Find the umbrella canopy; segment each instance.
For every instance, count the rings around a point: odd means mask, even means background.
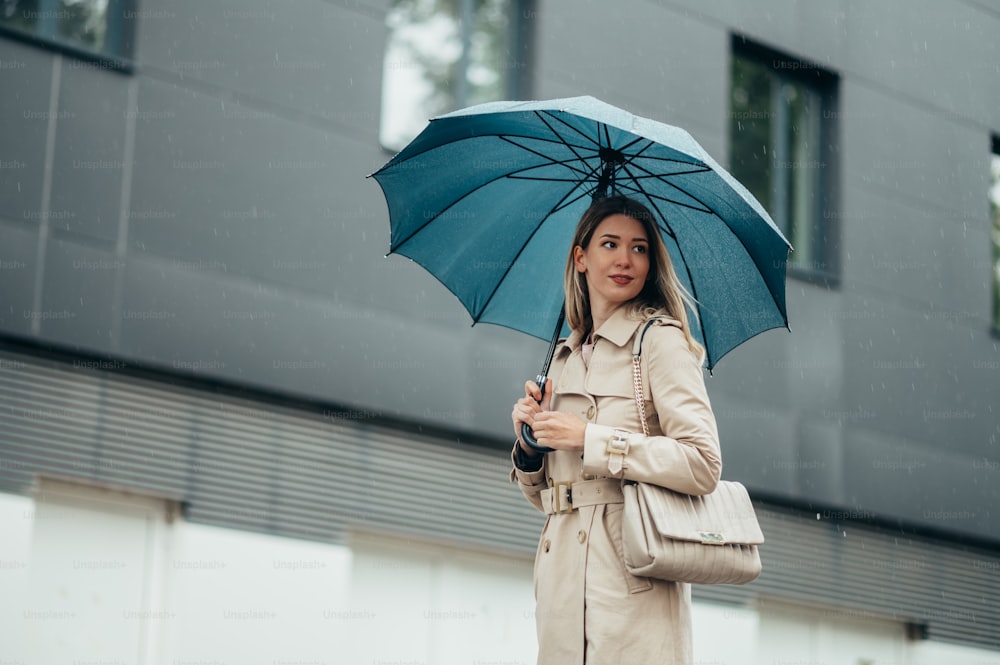
[[[373,175],[383,190],[390,211],[391,251],[409,257],[429,271],[459,298],[474,320],[505,326],[547,340],[562,327],[563,273],[572,237],[580,217],[595,198],[614,193],[636,199],[653,211],[679,278],[697,302],[691,319],[693,335],[705,346],[710,370],[725,353],[764,330],[787,326],[784,284],[789,244],[764,209],[747,190],[713,160],[688,133],[676,127],[642,118],[588,96],[548,101],[486,103],[435,118],[411,143]]]

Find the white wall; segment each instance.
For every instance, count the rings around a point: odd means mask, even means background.
[[[760,628],[756,664],[761,665],[773,665],[779,663],[810,665],[828,664],[861,665],[904,665],[907,661],[906,629],[903,623],[837,609],[822,609],[767,602],[760,607]]]
[[[341,662],[352,627],[338,618],[349,609],[347,592],[352,556],[347,548],[182,522],[176,525],[167,573],[169,581],[168,619],[160,663],[203,663],[243,665],[275,665],[279,663],[321,664]]]
[[[239,665],[331,665],[339,663],[400,663],[430,665],[531,665],[535,651],[531,566],[528,561],[387,535],[355,534],[349,548],[169,520],[169,511],[157,515],[149,498],[105,493],[101,503],[78,491],[70,505],[50,492],[44,502],[0,492],[0,663],[14,665],[99,662],[109,665],[132,663]],[[772,665],[779,663],[866,665],[1000,665],[1000,653],[940,643],[907,641],[903,624],[848,612],[762,601],[758,606],[742,608],[696,602],[693,614],[696,665]]]
[[[695,665],[745,665],[752,661],[752,654],[757,653],[758,646],[759,617],[756,609],[695,602],[692,609],[693,639]]]
[[[1000,652],[936,642],[920,642],[913,645],[907,665],[1000,665]]]
[[[0,636],[0,662],[25,663],[24,640],[17,638],[23,634],[25,621],[23,601],[26,595],[31,546],[31,532],[33,523],[34,501],[29,498],[0,492]]]
[[[31,522],[30,555],[25,593],[19,596],[21,612],[19,636],[24,640],[23,653],[28,663],[79,665],[86,661],[110,663],[150,662],[157,650],[160,636],[164,565],[172,503],[159,498],[69,482],[44,479],[38,482]]]
[[[502,663],[506,665],[528,665],[534,663],[536,650],[531,562],[426,543],[384,537],[358,536],[353,544],[355,558],[351,590],[351,610],[361,614],[355,636],[360,642],[354,653],[372,663],[424,663],[431,665]]]

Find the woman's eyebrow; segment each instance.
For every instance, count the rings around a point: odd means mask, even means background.
[[[617,240],[621,239],[619,235],[609,233],[605,233],[600,236],[600,238],[609,238]],[[633,238],[633,242],[647,242],[648,244],[648,239],[644,237],[637,237]]]

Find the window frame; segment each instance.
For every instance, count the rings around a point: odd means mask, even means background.
[[[528,99],[532,97],[534,64],[532,46],[535,36],[535,20],[537,16],[537,0],[510,0],[509,18],[512,23],[508,39],[508,47],[511,53],[517,55],[518,67],[510,67],[510,74],[506,83],[506,91],[507,99]],[[400,148],[387,146],[383,140],[381,124],[384,110],[384,91],[380,94],[379,113],[376,119],[378,125],[376,129],[378,143],[381,150],[389,156],[396,154]],[[469,106],[467,85],[455,84],[455,89],[462,92],[464,99],[457,99],[454,107],[442,112],[442,114]],[[469,64],[467,51],[463,51],[458,59],[466,72]],[[475,0],[458,0],[460,12]],[[383,68],[390,34],[387,30],[386,43],[382,48]],[[463,43],[467,45],[468,41],[463,38]]]
[[[16,27],[0,22],[0,36],[71,57],[88,63],[95,68],[131,74],[135,71],[135,51],[136,21],[141,13],[135,9],[139,0],[108,0],[107,21],[109,38],[115,45],[113,49],[95,50],[85,45],[60,36],[53,26],[58,17],[49,14],[59,9],[53,9],[48,6],[55,4],[55,0],[43,0],[38,12],[47,14],[40,19],[45,23],[30,30]]]
[[[995,228],[1000,222],[1000,202],[996,203],[998,207],[997,219],[994,219],[993,203],[989,193],[993,186],[992,168],[994,160],[1000,160],[1000,134],[991,134],[991,148],[987,191],[988,195],[987,203],[988,207],[990,246],[990,255],[989,268],[991,272],[990,285],[991,283],[990,294],[991,303],[990,312],[990,330],[993,338],[1000,339],[1000,273],[1000,247],[997,246],[995,236],[1000,233],[1000,228]]]
[[[839,75],[829,68],[750,39],[744,35],[731,33],[728,94],[732,94],[734,83],[732,79],[733,61],[739,57],[762,65],[781,82],[790,82],[806,87],[816,94],[820,104],[818,146],[819,150],[820,172],[815,184],[818,196],[814,203],[811,229],[813,265],[808,267],[788,261],[786,272],[788,277],[830,288],[839,288],[841,277],[840,242],[842,228],[840,207],[840,167],[839,152],[840,136]],[[733,110],[730,102],[727,117],[728,160],[732,171],[732,134]],[[790,220],[775,219],[775,223],[786,233]]]

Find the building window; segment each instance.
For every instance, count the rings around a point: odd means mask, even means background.
[[[0,28],[12,36],[25,37],[32,41],[38,41],[83,55],[102,56],[112,59],[130,58],[131,54],[132,21],[135,14],[132,0],[0,0]]]
[[[525,81],[526,66],[522,51],[526,42],[524,26],[533,15],[524,2],[517,0],[394,0],[387,16],[388,35],[383,66],[383,84],[380,140],[384,148],[397,151],[422,130],[429,118],[474,104],[519,97]]]
[[[836,76],[826,70],[735,37],[733,41],[729,127],[731,173],[754,194],[795,247],[789,258],[790,274],[836,277],[836,218],[833,195],[835,170],[833,152],[836,111]]]
[[[1000,136],[994,136],[992,141],[991,170],[989,197],[991,217],[992,259],[991,265],[992,269],[992,325],[994,332],[1000,334]]]

